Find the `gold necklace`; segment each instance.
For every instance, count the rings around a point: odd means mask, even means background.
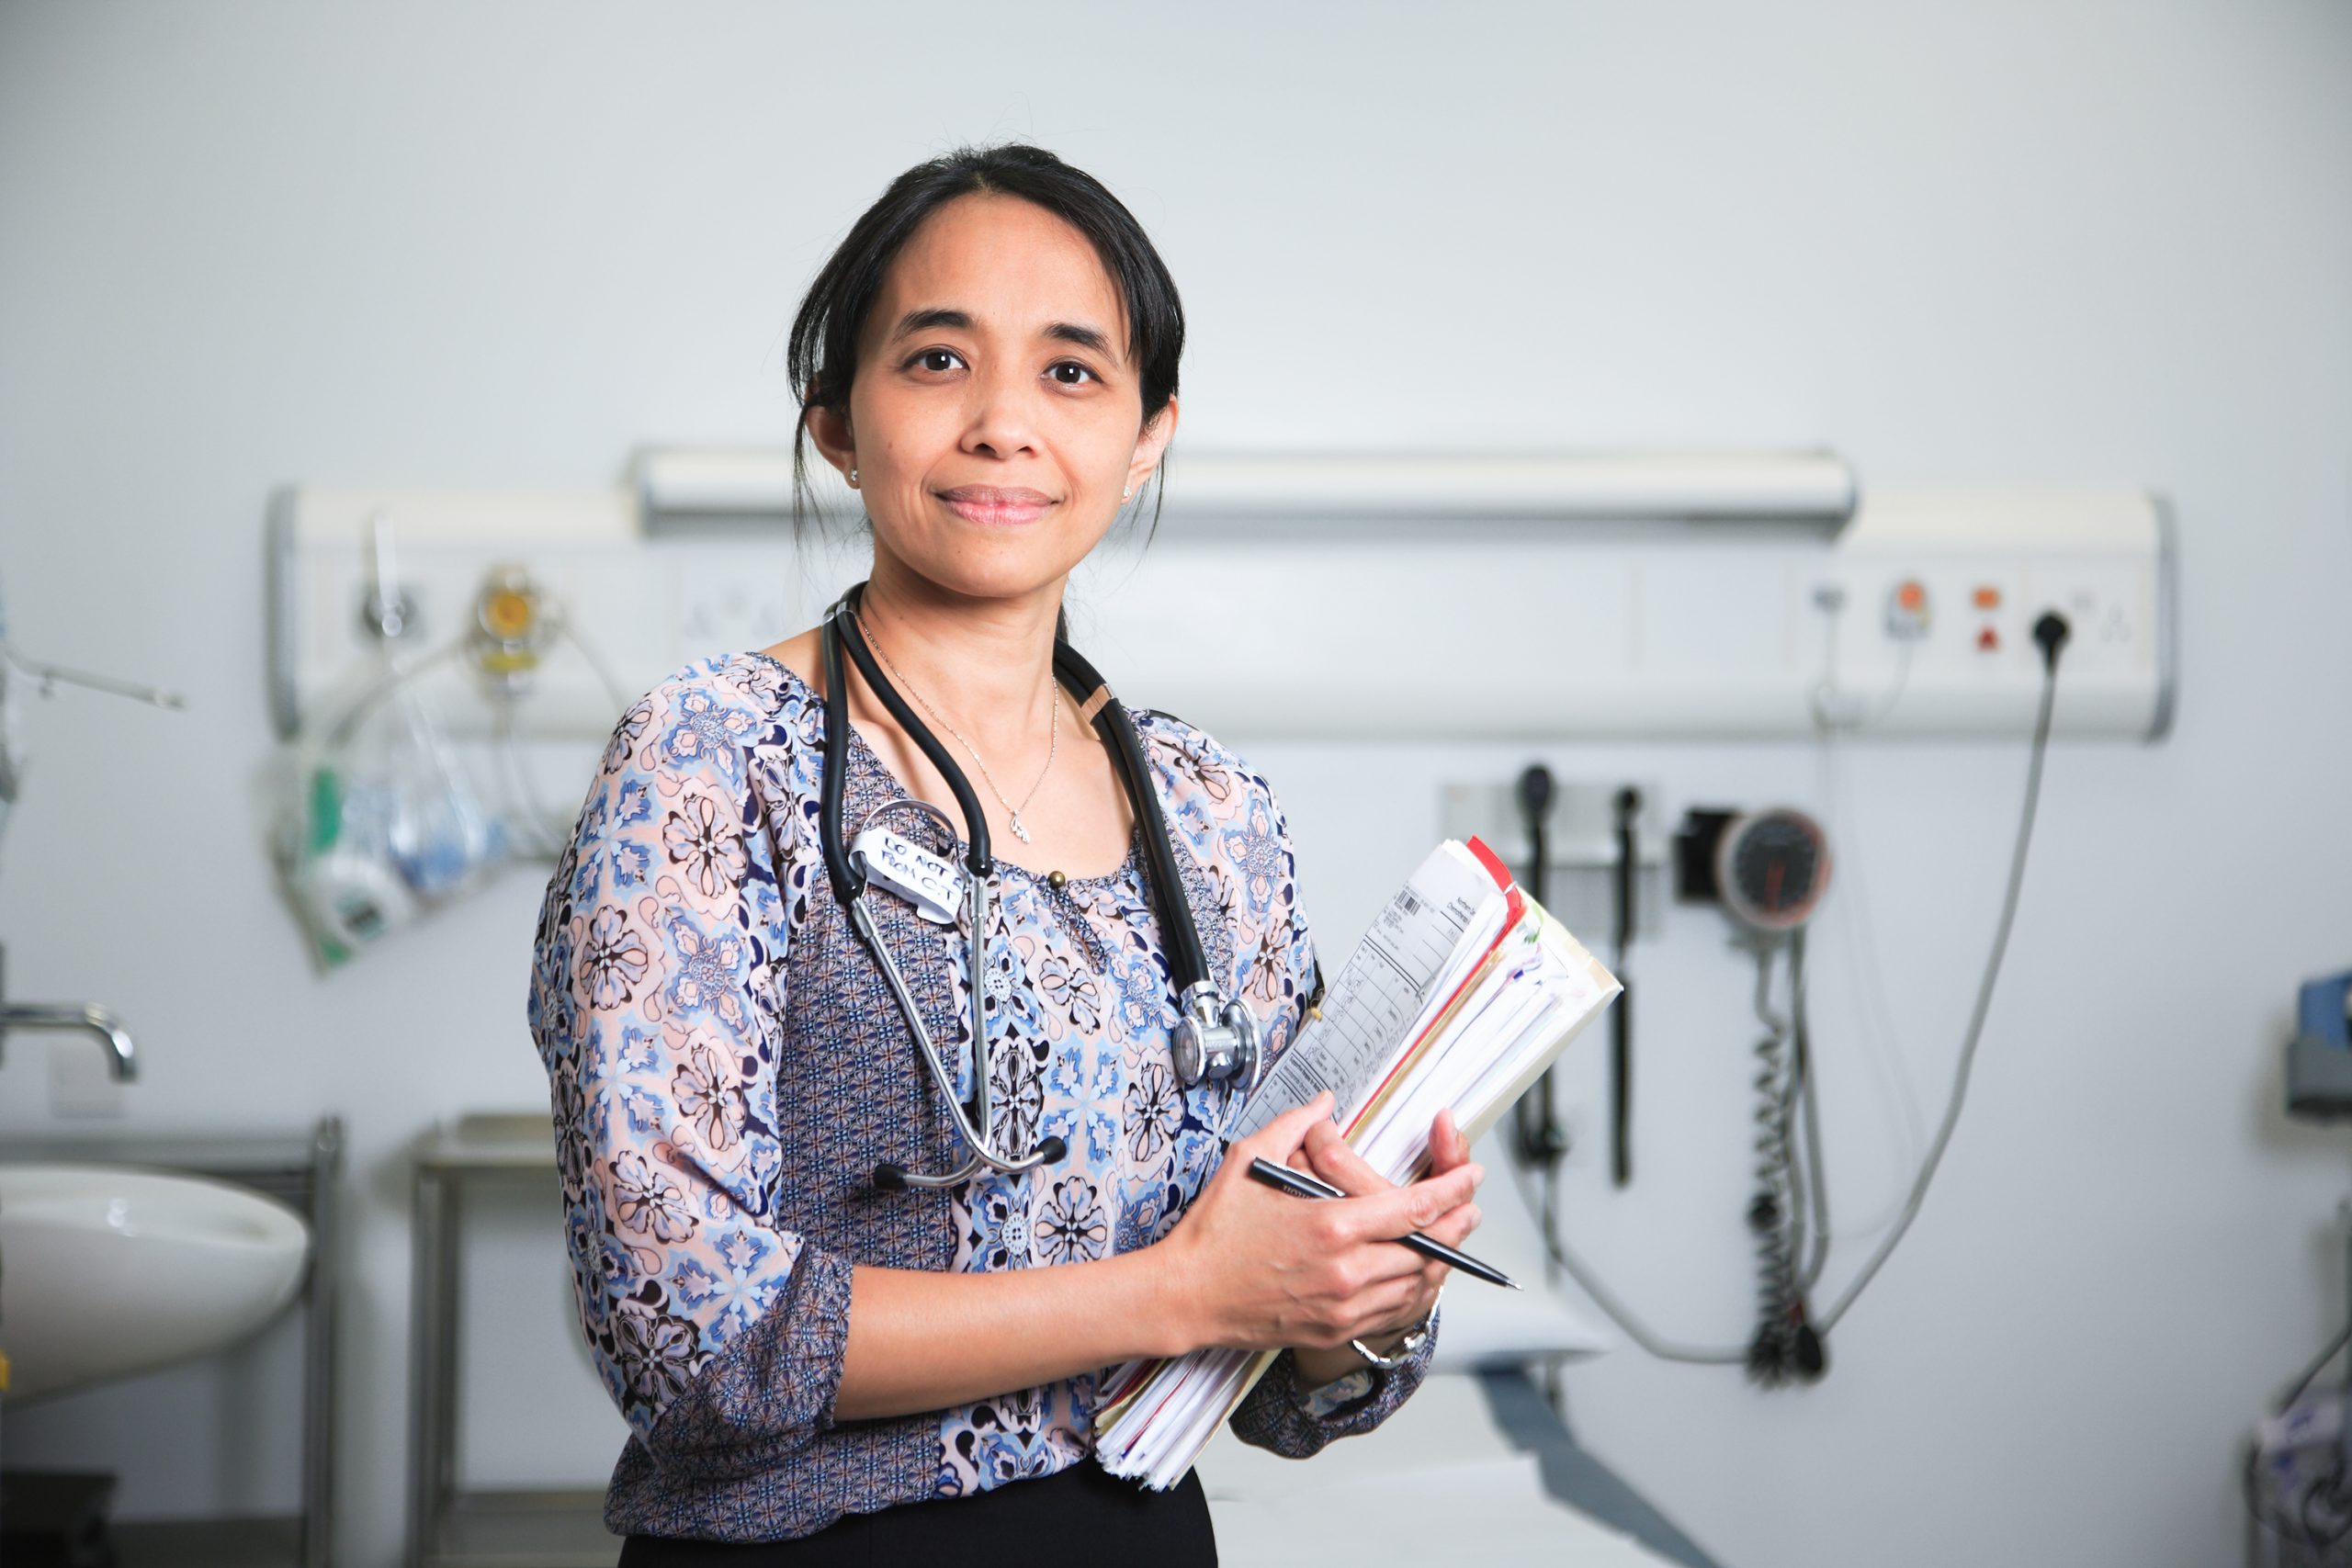
[[[852,612],[863,635],[892,675],[910,693],[930,716],[957,740],[970,755],[1008,817],[1012,832],[1024,843],[1032,842],[1032,835],[1023,822],[1021,813],[1032,802],[1052,765],[1057,750],[1059,701],[1054,701],[1050,708],[1048,757],[1028,793],[1017,807],[1008,800],[998,786],[976,747],[939,713],[894,663],[857,612]],[[1053,679],[1049,669],[1046,679],[1049,688]]]

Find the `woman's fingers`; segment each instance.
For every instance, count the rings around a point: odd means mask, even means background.
[[[1220,1215],[1230,1212],[1234,1237],[1250,1239],[1237,1249],[1255,1258],[1283,1259],[1275,1272],[1288,1281],[1282,1293],[1245,1309],[1244,1319],[1267,1324],[1269,1336],[1296,1335],[1297,1314],[1310,1303],[1318,1340],[1344,1325],[1354,1325],[1353,1337],[1389,1336],[1421,1322],[1449,1270],[1397,1242],[1415,1230],[1452,1247],[1475,1229],[1479,1215],[1472,1198],[1483,1175],[1450,1117],[1441,1115],[1430,1129],[1431,1173],[1421,1180],[1395,1186],[1349,1145],[1330,1119],[1331,1097],[1328,1094],[1273,1119],[1255,1134],[1233,1143],[1225,1163],[1246,1166],[1259,1156],[1317,1174],[1351,1196],[1340,1200],[1286,1206],[1267,1201],[1214,1205]],[[1266,1269],[1253,1269],[1244,1294],[1262,1295]]]
[[[1419,1274],[1433,1291],[1450,1270],[1450,1266],[1427,1258],[1401,1243],[1401,1238],[1383,1237],[1365,1242],[1371,1258],[1371,1277],[1381,1280]],[[1433,1224],[1416,1227],[1420,1235],[1449,1247],[1460,1247],[1478,1224],[1481,1216],[1476,1203],[1464,1202]]]
[[[1328,1089],[1306,1104],[1273,1118],[1257,1133],[1236,1142],[1230,1151],[1246,1164],[1249,1157],[1262,1156],[1277,1162],[1290,1162],[1312,1127],[1319,1122],[1327,1124],[1333,1099]]]
[[[1365,1195],[1385,1190],[1391,1185],[1351,1147],[1329,1122],[1308,1127],[1299,1147],[1317,1175],[1354,1195]],[[1470,1146],[1452,1120],[1451,1111],[1441,1111],[1431,1125],[1430,1176],[1442,1176],[1470,1162]]]
[[[1349,1212],[1345,1219],[1348,1234],[1360,1240],[1390,1240],[1413,1231],[1426,1231],[1453,1211],[1470,1201],[1484,1172],[1481,1167],[1473,1163],[1440,1176],[1362,1197],[1336,1201]]]
[[[1301,1146],[1317,1175],[1351,1194],[1360,1196],[1385,1190],[1392,1186],[1367,1164],[1345,1141],[1332,1123],[1324,1122],[1307,1129]]]
[[[1477,1227],[1483,1216],[1476,1202],[1465,1202],[1431,1225],[1422,1227],[1421,1234],[1450,1247],[1459,1247]]]
[[[1467,1203],[1483,1176],[1483,1168],[1463,1160],[1404,1188],[1390,1185],[1327,1123],[1306,1129],[1301,1149],[1311,1158],[1316,1173],[1351,1194],[1351,1206],[1358,1209],[1358,1225],[1353,1233],[1362,1239],[1390,1239],[1414,1229],[1437,1236],[1431,1227]]]
[[[1396,1286],[1385,1288],[1375,1293],[1368,1293],[1364,1301],[1362,1322],[1353,1337],[1387,1334],[1416,1326],[1427,1311],[1421,1303],[1423,1293],[1418,1278],[1411,1278]]]
[[[1442,1173],[1468,1162],[1470,1156],[1469,1143],[1461,1134],[1450,1108],[1441,1109],[1433,1120],[1430,1145],[1432,1174]]]

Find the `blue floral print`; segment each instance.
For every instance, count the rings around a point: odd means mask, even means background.
[[[978,1492],[1080,1463],[1091,1452],[1097,1378],[1091,1373],[921,1416],[835,1425],[831,1418],[856,1263],[987,1271],[1074,1264],[1149,1246],[1172,1229],[1216,1167],[1238,1100],[1228,1086],[1182,1087],[1169,1062],[1174,1004],[1139,852],[1110,874],[1063,881],[1000,863],[985,975],[970,976],[961,933],[924,926],[919,973],[940,978],[936,1022],[963,1094],[985,1072],[995,1140],[1020,1148],[1050,1133],[1069,1145],[1063,1163],[1018,1179],[989,1172],[930,1200],[842,1201],[824,1193],[914,1100],[866,1100],[880,1125],[849,1125],[832,1096],[889,1065],[893,1095],[933,1094],[888,1003],[847,1000],[879,994],[831,895],[816,838],[825,713],[801,678],[764,655],[738,655],[690,666],[633,706],[617,726],[540,914],[530,998],[530,1024],[547,1071],[581,1322],[609,1391],[633,1431],[607,1499],[614,1530],[753,1540],[807,1534],[846,1509]],[[1136,722],[1215,970],[1252,1010],[1277,1054],[1298,1024],[1315,966],[1283,823],[1264,782],[1189,725],[1144,711]],[[1336,1415],[1320,1414],[1281,1363],[1234,1419],[1245,1438],[1299,1455],[1381,1418],[1419,1373]],[[868,805],[905,793],[854,733],[852,781]],[[983,1034],[970,1037],[973,985],[982,992]],[[816,1232],[777,1216],[831,1214]]]

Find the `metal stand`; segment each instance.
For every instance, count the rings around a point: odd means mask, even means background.
[[[190,1568],[215,1562],[250,1568],[289,1563],[300,1568],[333,1568],[334,1540],[336,1287],[341,1268],[335,1195],[343,1152],[343,1124],[337,1116],[321,1118],[308,1139],[223,1138],[75,1140],[12,1143],[0,1156],[10,1163],[88,1163],[131,1166],[206,1177],[249,1188],[285,1203],[303,1215],[311,1229],[310,1257],[299,1301],[305,1310],[301,1418],[301,1509],[294,1518],[224,1519],[149,1522],[116,1526],[113,1533],[125,1567],[148,1562]]]
[[[410,1530],[408,1568],[614,1568],[621,1543],[603,1528],[601,1490],[467,1491],[458,1479],[457,1424],[459,1368],[460,1235],[465,1185],[476,1179],[551,1185],[557,1173],[551,1127],[544,1114],[469,1116],[425,1136],[417,1151],[414,1197]]]

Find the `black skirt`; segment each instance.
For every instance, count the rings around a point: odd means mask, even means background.
[[[1043,1479],[1017,1481],[969,1497],[900,1505],[872,1513],[849,1515],[808,1537],[774,1542],[735,1543],[631,1535],[624,1544],[618,1568],[883,1568],[941,1555],[938,1561],[1058,1562],[1076,1554],[1129,1568],[1216,1568],[1216,1550],[1204,1495],[1195,1473],[1189,1471],[1178,1484],[1162,1494],[1116,1477],[1088,1460]]]

